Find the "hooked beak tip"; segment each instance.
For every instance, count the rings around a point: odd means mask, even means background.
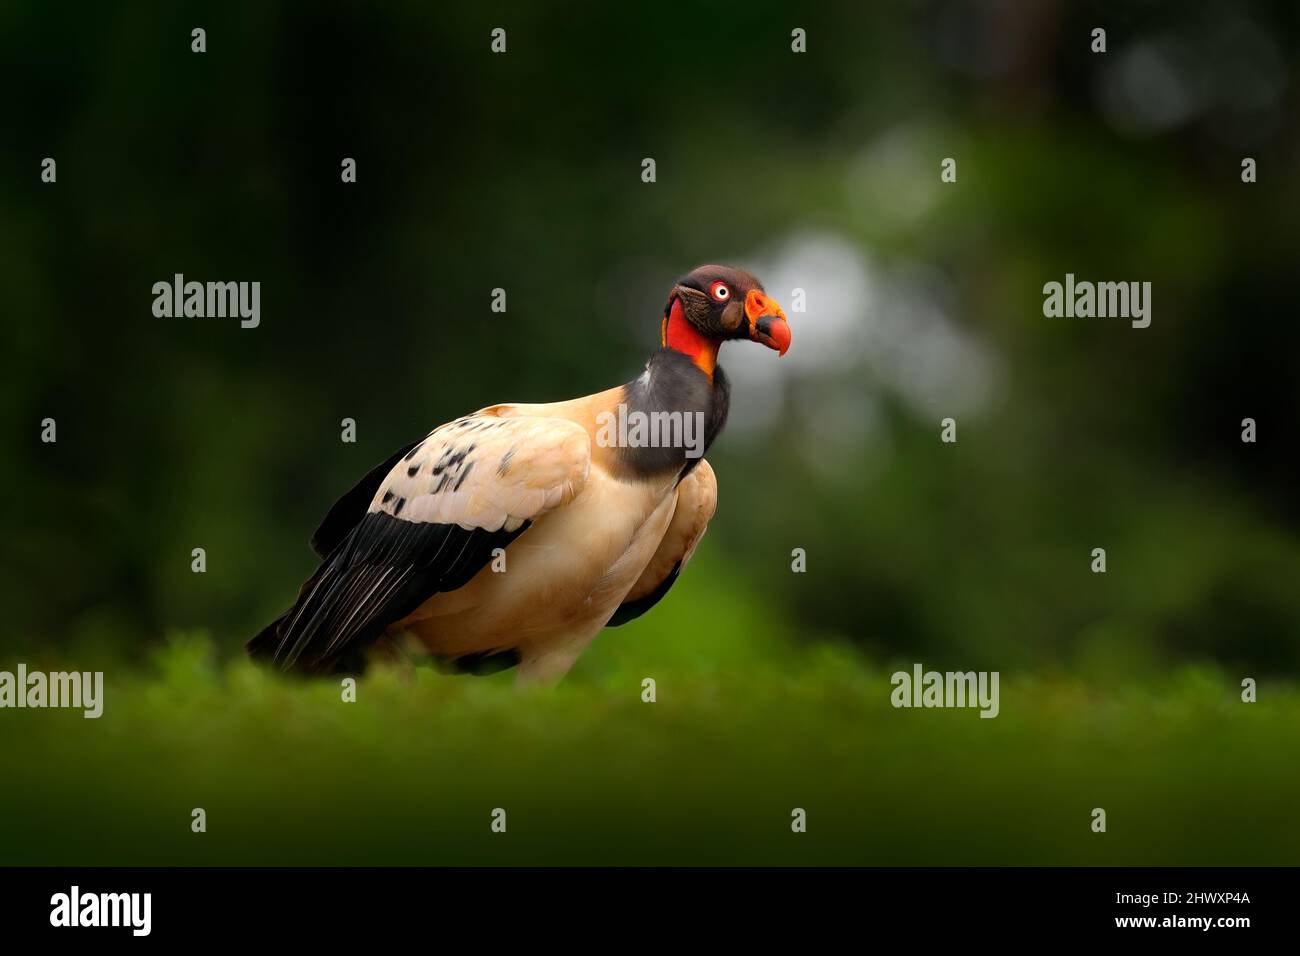
[[[782,356],[787,352],[791,341],[791,332],[783,310],[777,303],[758,290],[752,290],[746,296],[745,311],[750,323],[750,338],[775,350]]]
[[[783,317],[775,320],[769,325],[768,335],[771,347],[777,350],[779,357],[784,356],[788,350],[791,342],[791,332],[787,321]]]

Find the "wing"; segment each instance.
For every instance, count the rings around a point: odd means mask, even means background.
[[[421,442],[414,442],[400,449],[384,462],[372,469],[335,503],[311,537],[310,546],[322,558],[327,556],[363,518],[379,487],[398,462],[413,454]]]
[[[356,652],[435,594],[464,586],[489,560],[495,548],[505,548],[537,518],[570,502],[585,484],[590,466],[590,441],[586,430],[571,421],[546,417],[511,417],[510,406],[495,406],[440,427],[395,461],[378,483],[363,517],[341,538],[301,590],[294,607],[250,643],[251,654],[270,656],[281,669],[326,672],[354,664]]]
[[[636,584],[632,587],[606,626],[619,626],[642,615],[660,601],[670,589],[694,552],[716,510],[717,496],[716,478],[709,463],[703,458],[679,483],[677,505],[660,545]]]

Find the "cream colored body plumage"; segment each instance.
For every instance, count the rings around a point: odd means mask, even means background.
[[[717,487],[712,467],[690,449],[621,447],[602,444],[602,414],[677,412],[707,421],[705,446],[720,432],[729,405],[729,388],[715,358],[721,340],[748,337],[783,352],[790,339],[784,316],[748,273],[711,265],[696,270],[675,285],[663,314],[661,351],[653,355],[643,374],[626,385],[558,404],[498,404],[440,426],[372,471],[336,503],[311,540],[324,562],[302,588],[293,607],[249,642],[250,653],[289,669],[321,674],[358,669],[370,645],[404,633],[414,637],[430,654],[458,670],[479,673],[517,665],[520,680],[550,681],[561,677],[600,631],[643,614],[665,595],[691,557],[716,509]]]
[[[533,527],[505,549],[504,572],[485,566],[465,587],[431,597],[395,627],[413,632],[435,655],[452,657],[501,650],[502,637],[508,635],[520,653],[520,679],[561,677],[623,601],[651,594],[679,562],[685,564],[715,511],[717,482],[706,460],[678,485],[672,477],[658,481],[620,480],[607,451],[596,442],[596,415],[613,396],[604,394],[553,405],[497,405],[470,417],[499,423],[486,431],[484,454],[459,493],[463,496],[443,519],[480,527],[531,519]],[[431,434],[426,462],[435,462],[440,453],[439,432],[455,432],[455,423]],[[393,507],[380,504],[385,491],[410,481],[401,468],[377,495],[372,508]],[[505,475],[500,474],[502,456],[516,449]],[[428,463],[416,476],[421,480],[434,465]]]

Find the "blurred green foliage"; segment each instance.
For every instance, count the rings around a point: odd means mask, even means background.
[[[518,694],[505,676],[476,680],[417,672],[375,671],[360,683],[356,703],[343,703],[335,682],[285,683],[242,661],[222,667],[202,635],[177,636],[145,672],[111,675],[103,718],[85,721],[77,712],[15,711],[0,721],[0,744],[21,785],[8,788],[0,821],[0,864],[435,865],[532,864],[1209,865],[1294,863],[1300,846],[1293,820],[1300,782],[1284,755],[1300,747],[1300,692],[1265,684],[1256,705],[1242,705],[1236,685],[1210,670],[1183,670],[1150,686],[1099,690],[1077,680],[1020,678],[1003,685],[999,718],[983,721],[974,710],[902,711],[888,705],[889,675],[828,644],[773,655],[783,638],[746,614],[747,633],[701,669],[688,631],[656,645],[657,703],[641,702],[642,655],[629,643],[609,641],[593,649],[559,691]],[[1107,833],[1091,832],[1093,807],[1107,810]],[[795,807],[807,811],[807,833],[790,832]],[[506,834],[489,830],[494,808],[506,810]],[[206,811],[206,833],[191,832],[192,809]],[[630,625],[629,640],[653,639],[644,626]]]

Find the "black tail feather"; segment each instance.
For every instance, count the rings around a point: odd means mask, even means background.
[[[273,660],[280,641],[280,628],[288,616],[289,612],[285,612],[274,620],[255,636],[247,641],[245,646],[250,657],[254,660],[268,662]]]

